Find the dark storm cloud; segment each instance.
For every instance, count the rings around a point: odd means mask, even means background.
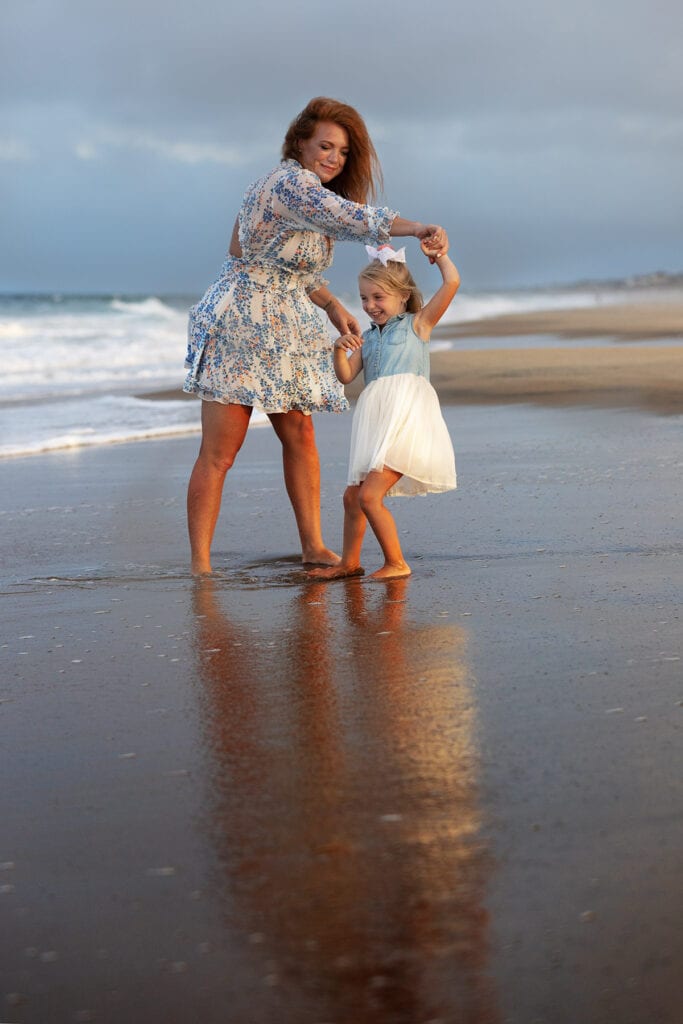
[[[274,162],[286,124],[311,95],[328,94],[348,100],[364,112],[382,157],[389,201],[408,216],[433,216],[455,226],[474,281],[518,280],[647,269],[652,260],[664,266],[680,251],[683,63],[683,7],[677,2],[517,2],[392,4],[355,0],[339,5],[300,2],[163,4],[149,0],[5,0],[0,61],[0,185],[9,199],[2,216],[20,240],[18,257],[2,273],[0,287],[21,281],[40,265],[36,282],[55,279],[94,284],[93,266],[99,266],[98,286],[159,287],[199,282],[207,269],[201,252],[218,249],[245,183]],[[169,216],[184,246],[155,253],[160,238],[166,239]],[[102,240],[98,258],[81,267],[83,250],[69,241],[85,234],[89,252]],[[49,222],[51,243],[32,259],[33,240]],[[120,262],[129,231],[137,232],[136,257]]]
[[[215,0],[177,5],[146,0],[109,2],[86,0],[23,0],[3,4],[5,51],[0,69],[1,95],[31,102],[59,101],[79,105],[93,116],[124,116],[139,123],[161,114],[170,121],[211,120],[222,113],[261,117],[271,109],[279,119],[295,98],[319,92],[353,96],[378,113],[441,117],[450,113],[472,114],[493,109],[532,111],[578,107],[680,114],[683,43],[683,6],[673,1],[645,4],[610,0],[569,4],[499,0],[476,5],[440,0],[414,6],[353,1],[334,7],[313,1],[285,3],[229,3]],[[373,84],[373,72],[387,72],[391,85]]]

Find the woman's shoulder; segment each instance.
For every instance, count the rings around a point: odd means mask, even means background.
[[[319,186],[321,183],[319,178],[314,172],[309,170],[304,167],[296,160],[292,158],[288,158],[281,161],[280,165],[273,173],[286,180],[293,182],[304,183],[308,185],[313,184]]]
[[[294,159],[285,159],[253,182],[246,192],[251,193],[261,193],[265,191],[291,187],[297,190],[312,184],[320,185],[320,179],[312,172],[307,170]]]

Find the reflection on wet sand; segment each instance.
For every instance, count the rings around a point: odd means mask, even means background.
[[[206,825],[221,859],[216,879],[234,941],[251,950],[246,960],[252,974],[227,981],[236,1002],[248,997],[253,1022],[368,1024],[443,1022],[494,1024],[499,1020],[486,970],[488,922],[483,900],[490,865],[479,835],[474,705],[470,690],[463,629],[447,623],[426,625],[408,619],[408,579],[371,589],[353,581],[340,586],[308,585],[281,601],[274,614],[271,594],[262,596],[268,609],[256,621],[232,616],[227,607],[235,597],[211,580],[198,583],[194,598],[196,621],[195,644],[200,668],[202,717],[209,750],[209,795]]]

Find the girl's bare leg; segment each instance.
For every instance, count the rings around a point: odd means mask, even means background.
[[[210,549],[220,508],[225,477],[243,443],[252,411],[250,407],[238,405],[226,405],[216,402],[202,401],[202,440],[199,453],[190,478],[187,496],[188,527],[191,550],[191,570],[194,575],[211,573]]]
[[[312,578],[327,580],[363,575],[364,571],[361,566],[360,559],[363,540],[367,523],[367,519],[360,506],[359,499],[360,486],[351,485],[346,488],[344,495],[344,526],[343,551],[340,564],[329,568],[314,569],[307,574]]]
[[[391,579],[410,575],[411,571],[403,556],[394,519],[390,512],[384,505],[384,499],[391,488],[403,475],[387,467],[380,471],[371,471],[360,486],[359,501],[360,507],[367,518],[384,554],[385,562],[382,568],[371,574],[367,579],[372,580]]]
[[[332,566],[340,562],[339,556],[324,545],[321,531],[320,512],[320,467],[312,417],[294,410],[286,413],[270,414],[269,418],[282,444],[284,476],[287,492],[294,511],[302,549],[302,559],[304,563]]]

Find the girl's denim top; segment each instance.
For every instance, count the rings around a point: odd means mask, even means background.
[[[416,335],[413,326],[414,314],[404,314],[389,319],[381,331],[378,326],[374,325],[362,335],[363,341],[362,354],[365,386],[379,378],[398,374],[409,373],[424,377],[429,381],[429,345]]]

